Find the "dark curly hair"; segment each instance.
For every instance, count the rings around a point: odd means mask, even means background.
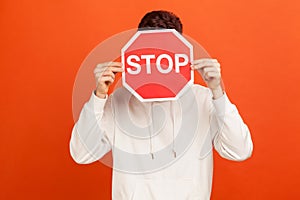
[[[180,33],[182,33],[182,24],[180,20],[176,15],[171,12],[162,10],[157,10],[159,11],[152,11],[147,13],[141,20],[138,26],[138,30],[155,29],[159,28],[166,29],[174,29]]]

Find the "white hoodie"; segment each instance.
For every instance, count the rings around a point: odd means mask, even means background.
[[[198,85],[194,85],[175,101],[153,102],[143,103],[139,101],[124,88],[120,88],[106,99],[101,99],[93,94],[82,110],[78,121],[73,128],[70,144],[71,155],[78,164],[87,164],[98,160],[111,150],[113,155],[113,177],[112,200],[206,200],[210,199],[213,169],[213,161],[212,146],[223,157],[230,160],[242,161],[251,156],[253,147],[249,131],[240,116],[235,106],[231,103],[225,94],[216,100],[212,100],[212,95],[209,89]]]

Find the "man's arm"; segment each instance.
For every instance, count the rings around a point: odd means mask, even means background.
[[[93,93],[90,98],[90,99],[84,106],[80,114],[79,119],[73,128],[70,143],[70,153],[75,162],[82,164],[87,164],[98,160],[103,157],[106,153],[110,151],[111,147],[109,135],[111,130],[110,127],[114,126],[112,117],[107,116],[109,115],[109,111],[110,110],[106,110],[106,119],[103,118],[104,108],[105,104],[108,104],[105,106],[109,109],[110,105],[110,100],[102,99],[98,97]],[[108,120],[109,117],[111,120]]]
[[[237,110],[236,106],[231,103],[225,93],[223,96],[215,100],[213,100],[213,104],[211,112],[211,128],[210,130],[212,135],[214,147],[219,154],[226,159],[240,161],[244,160],[250,157],[252,153],[253,147],[251,136],[249,130],[247,126],[243,121]]]
[[[202,77],[205,81],[212,94],[212,105],[210,109],[211,122],[210,123],[211,127],[210,130],[212,135],[214,147],[222,157],[232,160],[244,160],[251,156],[252,152],[253,146],[250,133],[248,127],[243,121],[241,117],[238,112],[237,108],[230,102],[226,94],[224,94],[221,84],[221,70],[219,62],[215,59],[206,58],[204,59],[200,59],[193,62],[192,69],[198,70]]]
[[[91,96],[89,101],[85,104],[81,112],[79,119],[72,130],[72,134],[70,142],[70,152],[73,159],[78,163],[83,164],[87,164],[98,160],[104,156],[111,148],[111,144],[113,132],[114,122],[112,110],[111,101],[112,96],[108,97],[107,93],[110,85],[114,82],[115,77],[115,73],[121,72],[123,71],[121,63],[113,62],[108,62],[106,63],[98,64],[94,71],[96,82],[96,89]]]

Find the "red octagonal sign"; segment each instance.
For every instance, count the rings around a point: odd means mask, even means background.
[[[173,29],[164,29],[162,30],[148,30],[138,31],[121,50],[122,60],[124,71],[122,75],[123,86],[126,88],[142,102],[153,101],[175,100],[194,82],[193,72],[190,67],[191,63],[193,60],[193,46],[179,33]]]

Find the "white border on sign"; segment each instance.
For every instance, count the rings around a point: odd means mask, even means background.
[[[124,53],[135,40],[142,34],[157,33],[166,32],[170,32],[172,33],[184,43],[190,50],[190,62],[194,61],[193,60],[193,46],[179,33],[174,29],[162,29],[158,30],[148,30],[136,31],[138,32],[131,37],[131,38],[121,50],[121,63],[122,61],[124,71],[122,73],[122,82],[123,86],[131,92],[139,101],[144,102],[163,101],[178,100],[178,99],[187,89],[193,85],[194,81],[194,72],[195,71],[191,70],[191,76],[190,74],[191,79],[187,83],[180,91],[175,97],[163,98],[153,98],[145,99],[141,96],[132,88],[126,83],[125,78],[125,53]]]

